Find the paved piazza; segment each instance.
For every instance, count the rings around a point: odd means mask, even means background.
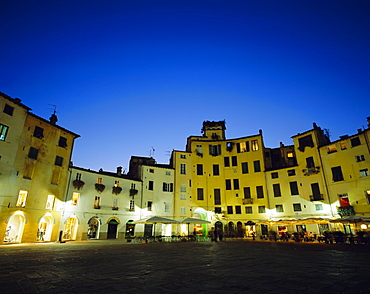
[[[0,293],[161,293],[370,293],[370,245],[338,245],[249,241],[240,240],[220,242],[192,242],[135,244],[117,240],[109,240],[79,242],[7,245],[0,246]]]

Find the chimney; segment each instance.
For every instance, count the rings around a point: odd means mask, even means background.
[[[122,174],[122,167],[120,166],[118,167],[117,168],[117,175],[121,176]]]

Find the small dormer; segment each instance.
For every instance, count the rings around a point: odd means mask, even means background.
[[[205,121],[204,120],[202,129],[203,137],[205,137],[211,140],[225,140],[225,129],[226,131],[225,121],[216,121],[218,122],[212,121]]]

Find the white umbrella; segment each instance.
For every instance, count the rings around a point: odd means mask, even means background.
[[[351,215],[351,216],[344,217],[336,219],[329,221],[332,223],[343,223],[341,224],[350,223],[354,223],[357,230],[357,224],[360,223],[366,222],[370,222],[370,218],[368,217],[363,217],[355,215]]]
[[[133,222],[133,223],[142,224],[154,224],[154,232],[153,237],[155,237],[155,226],[157,223],[168,224],[178,224],[179,222],[175,220],[167,218],[155,216],[144,219],[141,219]]]

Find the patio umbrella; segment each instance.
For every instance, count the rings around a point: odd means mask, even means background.
[[[366,222],[370,222],[370,218],[368,217],[363,217],[355,215],[351,215],[351,216],[344,217],[336,219],[329,221],[332,223],[340,223],[344,224],[347,223],[351,223],[355,224],[357,230],[357,224],[360,223]]]
[[[138,224],[154,224],[154,238],[155,236],[155,227],[157,223],[166,224],[178,224],[179,222],[175,220],[167,218],[155,216],[144,219],[141,219],[133,222],[133,223]]]
[[[190,225],[190,223],[193,224],[206,224],[211,223],[210,221],[194,218],[186,218],[181,221],[181,223],[189,224],[188,225],[188,235],[190,231],[189,229]]]

